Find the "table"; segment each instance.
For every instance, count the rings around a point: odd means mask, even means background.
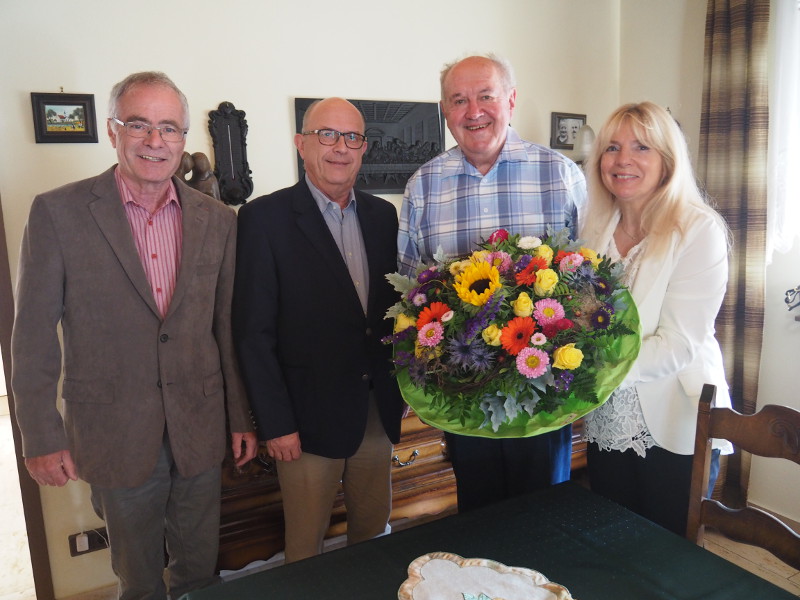
[[[696,599],[711,600],[796,599],[795,596],[572,482],[474,511],[456,515],[299,562],[261,572],[184,595],[183,600],[241,600],[254,599],[311,600],[396,599],[398,589],[407,576],[407,565],[418,556],[437,551],[456,553],[466,558],[488,558],[508,565],[534,569],[567,588],[578,600],[651,600]]]

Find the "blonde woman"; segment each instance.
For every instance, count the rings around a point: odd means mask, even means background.
[[[614,112],[600,130],[586,167],[589,197],[581,223],[580,237],[589,245],[625,267],[625,278],[639,310],[642,330],[642,349],[629,374],[607,403],[587,416],[588,466],[591,488],[678,534],[685,533],[697,406],[703,383],[716,384],[718,405],[730,405],[721,352],[715,336],[714,323],[724,295],[728,276],[728,232],[723,220],[706,202],[695,181],[685,140],[677,123],[665,109],[650,102],[624,105]]]

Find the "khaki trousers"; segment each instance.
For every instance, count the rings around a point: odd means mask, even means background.
[[[329,526],[333,505],[341,481],[347,515],[347,543],[351,544],[366,540],[384,533],[391,510],[391,459],[392,445],[383,428],[374,398],[371,393],[365,436],[356,453],[347,459],[331,459],[303,452],[299,460],[276,462],[282,496],[285,524],[285,563],[296,561],[322,553],[324,535]]]

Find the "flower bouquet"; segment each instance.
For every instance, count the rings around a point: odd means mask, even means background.
[[[638,312],[628,290],[620,284],[621,267],[569,238],[569,231],[551,232],[543,239],[513,235],[500,228],[468,256],[450,260],[437,252],[434,265],[422,267],[414,278],[395,273],[386,277],[403,297],[385,315],[395,320],[394,334],[382,340],[394,345],[395,372],[404,398],[422,420],[438,428],[455,433],[489,437],[524,437],[553,431],[577,419],[601,405],[624,378],[640,349]]]

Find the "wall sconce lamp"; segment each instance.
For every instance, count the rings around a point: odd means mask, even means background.
[[[582,165],[589,155],[596,137],[592,128],[589,125],[585,124],[578,130],[573,147],[573,156],[576,163]]]

